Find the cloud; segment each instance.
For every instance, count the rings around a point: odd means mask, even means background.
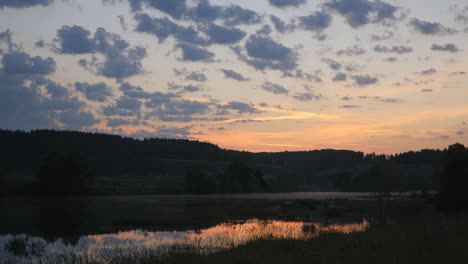
[[[91,36],[91,32],[79,26],[75,25],[73,26],[62,26],[57,32],[57,37],[54,41],[59,43],[58,51],[63,54],[79,54],[92,53],[96,52],[96,42]]]
[[[112,90],[107,84],[103,83],[90,84],[86,82],[75,82],[74,86],[75,86],[76,90],[79,91],[84,94],[87,99],[92,101],[103,102],[109,97],[113,95]]]
[[[255,34],[250,36],[244,46],[247,52],[247,56],[243,54],[240,47],[238,46],[233,47],[232,49],[238,56],[240,60],[257,69],[257,70],[274,69],[283,71],[295,69],[297,66],[297,56],[293,50],[281,44],[276,42],[267,36],[260,36]]]
[[[323,4],[325,8],[346,18],[347,23],[352,27],[356,28],[373,23],[388,24],[400,20],[403,16],[398,14],[400,8],[381,0],[374,1],[362,0],[329,0]]]
[[[289,94],[288,88],[287,90],[284,86],[283,86],[269,82],[265,82],[261,87],[266,91],[270,92],[274,94]]]
[[[327,64],[328,64],[328,65],[331,69],[336,71],[341,69],[342,68],[342,64],[332,59],[328,58],[322,58],[322,60],[321,61]]]
[[[208,113],[210,110],[210,103],[201,102],[188,100],[177,100],[172,102],[156,105],[152,105],[153,110],[145,116],[148,118],[151,117],[158,117],[161,121],[176,122],[191,122],[193,119],[193,115],[199,115]],[[147,107],[151,106],[151,105],[147,105]]]
[[[188,138],[191,134],[190,129],[192,128],[189,126],[179,128],[175,128],[167,127],[163,127],[158,129],[158,130],[155,136],[160,138],[179,139]],[[150,136],[153,137],[155,137],[154,136]]]
[[[409,53],[413,52],[413,48],[405,46],[396,46],[388,47],[380,45],[377,45],[374,49],[374,51],[381,53],[391,53],[402,54]]]
[[[41,40],[37,41],[34,43],[34,45],[37,49],[38,48],[44,48],[46,45],[45,41]]]
[[[468,73],[464,71],[459,71],[457,72],[453,72],[450,74],[454,76],[459,75],[465,75]]]
[[[213,23],[212,23],[202,30],[209,38],[209,42],[213,43],[225,45],[230,44],[234,44],[238,42],[244,38],[246,34],[245,32],[237,28],[220,26]]]
[[[224,23],[227,25],[231,26],[242,25],[253,25],[262,22],[262,16],[251,10],[245,9],[237,5],[230,5],[230,6],[223,8],[220,17],[224,19]]]
[[[433,44],[431,48],[432,51],[444,51],[454,53],[456,53],[462,51],[454,44],[450,43],[442,45],[434,44]]]
[[[258,35],[267,36],[271,34],[272,33],[272,29],[270,25],[266,24],[264,25],[260,28],[260,29],[255,32]]]
[[[274,6],[277,7],[281,8],[293,6],[296,7],[305,3],[306,3],[307,0],[269,0],[269,3]]]
[[[214,58],[215,54],[214,53],[204,49],[192,44],[186,43],[177,43],[176,47],[182,50],[182,57],[180,60],[184,61],[203,62],[214,62]]]
[[[389,58],[385,58],[384,61],[387,62],[392,63],[397,61],[399,59],[395,57],[387,57]]]
[[[89,112],[85,111],[66,110],[55,114],[55,118],[67,129],[80,129],[84,127],[89,127],[99,122],[99,120],[95,118],[93,114]]]
[[[55,51],[62,54],[83,54],[87,53],[92,54],[99,53],[105,56],[105,61],[100,61],[96,58],[90,61],[86,59],[80,59],[81,66],[98,74],[110,78],[122,79],[144,73],[141,61],[145,58],[147,54],[145,48],[139,46],[131,48],[129,43],[116,34],[108,32],[103,28],[98,28],[92,38],[89,31],[77,25],[70,27],[65,25],[57,31],[57,37],[55,40]]]
[[[249,114],[259,113],[260,111],[256,108],[250,104],[245,103],[236,101],[232,101],[224,105],[217,105],[217,108],[221,111],[218,113],[223,114],[228,113],[224,111],[228,110],[235,110],[238,114],[251,113]]]
[[[133,117],[141,117],[141,108],[142,104],[141,101],[135,98],[124,96],[123,96],[117,99],[115,103],[116,104],[103,107],[102,111],[103,115],[108,116]]]
[[[191,81],[202,82],[206,82],[208,79],[205,74],[201,73],[202,72],[190,71],[185,68],[181,69],[173,69],[173,70],[177,77],[178,76],[182,76],[186,79],[185,80]]]
[[[171,1],[163,0],[147,0],[145,1],[144,1],[147,5],[148,6],[159,10],[175,18],[179,19],[183,17],[187,11],[188,7],[186,3],[186,0],[169,0]]]
[[[343,105],[341,106],[340,106],[337,108],[348,109],[360,108],[360,106],[356,105],[355,105]]]
[[[417,74],[424,75],[432,75],[437,73],[437,70],[433,68],[427,70],[423,70],[423,71],[417,73]]]
[[[143,90],[141,87],[132,85],[127,82],[123,83],[122,83],[119,89],[121,90],[126,97],[132,98],[143,99],[147,99],[151,98],[152,94]]]
[[[24,8],[36,6],[47,6],[52,4],[54,0],[3,0],[1,1],[0,2],[0,9],[7,8],[5,7],[14,8]]]
[[[421,20],[415,18],[410,21],[410,25],[415,31],[424,35],[447,35],[456,34],[457,32],[455,29],[449,28],[439,23],[435,22],[429,22]]]
[[[309,92],[303,93],[297,93],[296,91],[296,93],[292,95],[292,98],[296,99],[296,100],[305,102],[306,101],[318,100],[322,99],[322,97],[321,95],[317,95],[313,93]]]
[[[274,26],[275,30],[281,33],[290,32],[294,31],[296,28],[295,24],[293,22],[287,23],[282,20],[278,17],[273,15],[270,15],[270,19]],[[267,33],[266,35],[268,35]]]
[[[164,42],[167,38],[172,37],[178,41],[191,43],[196,44],[204,45],[208,44],[208,40],[201,37],[198,31],[192,26],[185,27],[177,24],[168,19],[167,17],[163,18],[158,18],[152,17],[145,13],[139,13],[134,17],[137,22],[136,31],[149,34],[154,35],[158,38],[159,42]]]
[[[323,12],[321,12],[317,11],[307,16],[303,16],[298,18],[299,20],[299,24],[301,28],[308,31],[321,32],[330,26],[332,18],[330,14]]]
[[[69,110],[73,112],[80,112],[85,105],[65,87],[59,84],[44,78],[43,75],[38,75],[36,70],[30,71],[22,71],[22,74],[10,72],[6,72],[2,70],[0,73],[0,117],[2,128],[7,129],[21,129],[56,128],[61,128],[65,126],[71,126],[83,128],[91,123],[83,123],[78,120],[70,120],[65,124],[66,119],[60,119],[61,113]],[[26,57],[31,57],[28,53]]]
[[[140,100],[133,98],[124,96],[124,97],[119,98],[116,102],[116,106],[120,109],[128,110],[134,112],[138,112],[140,109],[142,104]]]
[[[8,29],[0,33],[0,45],[2,42],[5,43],[8,51],[11,52],[15,51],[17,48],[15,44],[13,43],[12,38],[12,31]],[[3,53],[1,49],[0,50],[0,54],[2,54]]]
[[[107,121],[107,126],[114,128],[117,127],[132,125],[135,126],[140,124],[141,123],[137,120],[132,120],[121,118],[109,118]]]
[[[375,84],[378,82],[378,79],[379,78],[368,75],[357,75],[350,77],[355,81],[356,85],[361,86],[366,86],[370,85]]]
[[[55,72],[56,68],[56,63],[54,59],[50,57],[44,59],[38,56],[32,57],[28,54],[24,52],[16,52],[14,53],[8,53],[4,54],[2,59],[3,67],[2,71],[8,74],[29,74],[46,75]]]
[[[188,85],[180,85],[173,83],[169,83],[168,86],[169,90],[176,90],[184,92],[197,92],[202,90],[202,88],[201,87],[190,84]]]
[[[322,82],[321,73],[323,73],[319,70],[317,70],[313,73],[306,73],[301,69],[295,69],[297,70],[289,71],[284,71],[283,70],[281,78],[289,77],[298,79],[302,79],[310,81],[313,81],[318,83]]]
[[[451,7],[451,11],[455,13],[455,21],[458,21],[464,23],[466,26],[468,23],[468,5],[464,7],[461,7],[457,5],[455,5]]]
[[[365,54],[366,52],[365,50],[356,45],[352,47],[342,50],[340,50],[337,52],[337,56],[356,56]]]
[[[388,103],[397,104],[403,102],[401,99],[391,98],[385,98],[380,100],[383,101],[381,102]]]
[[[251,79],[245,77],[241,74],[232,70],[226,69],[221,69],[221,70],[224,74],[225,78],[232,79],[239,81],[247,81]]]
[[[347,74],[340,72],[339,72],[333,77],[332,81],[336,82],[345,81],[347,80]]]
[[[182,12],[176,16],[172,15],[174,17],[178,19],[182,18],[186,20],[190,20],[203,23],[212,22],[219,20],[223,22],[223,24],[227,26],[248,25],[259,24],[262,20],[262,16],[251,10],[243,8],[237,5],[232,4],[227,6],[223,6],[213,5],[207,0],[200,0],[195,6],[187,8],[187,6],[180,8],[181,11],[186,10],[182,14]],[[146,0],[146,2],[151,2],[150,0]],[[167,1],[165,0],[159,0],[162,1]]]
[[[370,37],[372,41],[382,41],[387,40],[393,37],[393,32],[389,31],[387,31],[387,32],[381,35],[372,34]]]

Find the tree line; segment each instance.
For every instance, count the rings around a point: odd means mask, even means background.
[[[18,131],[0,130],[0,184],[4,185],[13,179],[21,183],[22,175],[31,175],[35,181],[28,190],[41,190],[41,193],[54,193],[54,189],[68,193],[76,194],[89,192],[89,186],[103,175],[111,177],[116,181],[120,181],[119,175],[126,174],[136,178],[146,175],[156,175],[167,178],[168,185],[181,185],[180,192],[191,193],[238,193],[251,192],[302,191],[304,186],[327,186],[333,189],[345,191],[402,190],[432,190],[446,183],[440,180],[441,176],[448,174],[446,166],[450,160],[453,146],[443,150],[429,150],[413,151],[391,155],[365,154],[361,152],[345,150],[324,150],[270,153],[252,153],[244,151],[225,150],[214,144],[199,141],[151,138],[139,139],[96,133],[48,130]],[[77,182],[69,175],[80,175]]]

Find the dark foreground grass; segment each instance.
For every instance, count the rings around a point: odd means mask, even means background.
[[[458,263],[468,263],[468,224],[466,214],[456,216],[440,216],[435,219],[423,219],[409,223],[374,226],[365,232],[348,235],[334,234],[327,234],[307,241],[273,240],[266,240],[258,241],[230,250],[209,255],[185,254],[175,254],[162,258],[158,258],[150,256],[144,256],[129,261],[128,263],[145,263],[165,264],[188,263],[217,263],[248,263],[257,264],[261,263],[276,264],[294,263],[363,264],[394,263],[398,264]]]

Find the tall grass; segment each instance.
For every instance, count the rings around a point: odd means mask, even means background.
[[[60,240],[49,244],[40,238],[31,238],[23,235],[19,236],[0,236],[0,262],[31,263],[61,263],[66,260],[72,263],[114,263],[123,259],[138,259],[149,256],[163,256],[181,254],[209,255],[224,250],[228,250],[258,240],[304,240],[311,239],[325,233],[339,233],[346,234],[365,231],[368,226],[367,222],[357,224],[337,225],[330,225],[324,226],[317,224],[302,222],[274,221],[263,221],[254,219],[241,223],[224,223],[204,230],[181,232],[146,232],[141,230],[103,235],[91,235],[80,238],[75,245],[67,244]]]

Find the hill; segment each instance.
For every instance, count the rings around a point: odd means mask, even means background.
[[[51,153],[78,153],[93,163],[96,176],[95,186],[96,193],[183,193],[187,173],[201,173],[215,178],[223,175],[232,163],[242,163],[252,169],[260,172],[268,185],[268,191],[292,191],[333,190],[338,188],[342,190],[365,190],[370,188],[356,179],[368,172],[369,167],[383,164],[395,168],[401,183],[398,188],[404,190],[435,189],[438,185],[436,178],[444,164],[447,154],[446,150],[429,150],[415,151],[393,155],[378,155],[346,150],[319,150],[298,152],[256,153],[223,149],[216,145],[206,142],[175,139],[161,139],[157,138],[137,139],[113,135],[72,131],[34,130],[29,132],[21,131],[0,130],[0,172],[3,176],[5,184],[10,190],[33,185],[35,176],[40,166]]]

